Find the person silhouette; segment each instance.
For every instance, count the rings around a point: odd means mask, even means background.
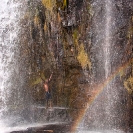
[[[53,73],[52,71],[52,73],[49,78],[50,79],[45,79],[44,84],[44,89],[46,93],[45,92],[46,100],[46,108],[50,107],[51,108],[52,107],[52,103],[51,98],[52,100],[51,94],[49,88],[49,83],[51,80]]]

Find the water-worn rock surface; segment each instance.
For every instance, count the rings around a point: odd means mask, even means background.
[[[71,123],[67,123],[63,124],[64,123],[60,124],[51,124],[39,127],[33,127],[29,128],[26,130],[14,131],[10,133],[65,133],[69,132],[71,127]]]
[[[122,70],[119,69],[130,60],[132,55],[130,54],[127,55],[127,51],[132,52],[127,48],[132,47],[132,43],[128,45],[128,41],[127,35],[129,31],[129,25],[126,24],[130,22],[130,11],[129,14],[125,14],[125,11],[129,10],[129,4],[124,1],[115,1],[111,0],[107,1],[106,0],[102,2],[97,0],[91,1],[91,11],[93,12],[92,25],[92,30],[91,28],[92,36],[92,45],[90,50],[92,59],[91,59],[94,84],[101,84],[107,81],[106,85],[103,84],[103,90],[92,104],[88,110],[86,114],[82,123],[85,127],[89,127],[89,129],[98,129],[123,128],[128,131],[129,125],[129,118],[130,98],[128,93],[123,84],[124,76],[128,76],[122,73],[123,79],[119,71],[126,71],[125,68]],[[91,88],[98,89],[96,86]],[[132,72],[128,70],[128,73]]]
[[[126,132],[133,127],[133,121],[132,117],[133,111],[133,67],[132,63],[133,41],[133,4],[132,0],[79,0],[25,0],[19,3],[20,10],[19,19],[15,28],[10,25],[13,29],[20,29],[16,40],[12,40],[18,45],[17,50],[10,49],[12,51],[16,51],[11,54],[13,65],[13,72],[8,82],[12,84],[10,96],[9,95],[9,84],[1,87],[5,89],[0,89],[0,99],[1,105],[7,105],[3,107],[8,107],[8,110],[2,110],[3,118],[18,117],[12,123],[12,128],[16,125],[22,125],[22,121],[30,123],[39,122],[55,122],[53,121],[68,122],[65,124],[53,124],[38,128],[36,127],[30,128],[24,131],[15,131],[18,132],[36,132],[64,132],[69,130],[72,125],[74,131],[79,126],[88,129],[108,130],[118,128]],[[52,102],[54,106],[65,107],[65,109],[57,108],[51,109],[45,109],[46,100],[43,86],[44,80],[49,78],[53,71],[53,75],[49,86],[52,97]],[[4,76],[7,65],[6,61],[2,60],[6,63],[0,67],[5,70],[1,77],[3,79],[8,76]],[[1,50],[2,57],[7,55],[3,52],[6,48],[3,44]],[[8,0],[5,3],[7,9],[12,5]],[[4,33],[2,38],[5,38],[6,31],[4,30],[0,33]],[[0,17],[2,24],[4,19]],[[74,122],[69,125],[72,120]],[[14,32],[15,30],[8,31]]]

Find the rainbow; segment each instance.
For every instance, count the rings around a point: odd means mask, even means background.
[[[120,72],[124,71],[133,61],[133,59],[130,59],[130,60],[122,65],[116,69],[116,71],[111,74],[105,81],[106,82],[100,83],[102,84],[94,85],[93,89],[94,87],[95,89],[93,90],[97,90],[96,91],[92,91],[92,95],[93,95],[92,97],[88,99],[88,106],[83,108],[79,113],[79,115],[75,121],[74,122],[72,126],[71,131],[74,133],[79,125],[84,116],[85,116],[86,112],[95,99],[98,97],[103,90],[116,76],[120,74]]]

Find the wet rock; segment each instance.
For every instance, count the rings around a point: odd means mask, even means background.
[[[70,132],[71,128],[71,123],[64,123],[66,124],[61,123],[59,124],[51,124],[40,127],[33,127],[26,130],[18,131],[14,131],[9,133],[63,133]]]

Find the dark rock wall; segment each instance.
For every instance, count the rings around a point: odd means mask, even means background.
[[[100,84],[105,82],[105,74],[104,65],[105,65],[103,52],[105,35],[105,12],[106,14],[105,5],[106,1],[92,0],[88,1],[84,0],[62,0],[64,1],[57,0],[53,0],[50,2],[43,0],[41,1],[29,0],[27,4],[27,9],[25,14],[20,23],[22,29],[20,37],[20,49],[21,53],[20,57],[22,58],[26,68],[22,70],[27,72],[27,80],[26,84],[34,102],[37,103],[45,104],[45,93],[43,88],[42,79],[44,80],[49,77],[52,71],[54,72],[50,85],[54,105],[65,106],[76,109],[80,112],[81,111],[77,109],[84,109],[84,107],[88,101],[88,92],[92,90],[92,84]],[[128,67],[123,67],[117,77],[112,82],[113,86],[109,88],[118,88],[119,95],[118,97],[122,100],[128,99],[127,89],[129,89],[128,84],[132,83],[132,81],[128,79],[132,70],[131,63],[128,63],[132,56],[132,11],[133,13],[132,5],[132,1],[128,0],[124,1],[117,0],[112,2],[113,3],[112,7],[113,13],[111,27],[111,31],[110,62],[110,69],[109,76],[113,75],[120,67],[125,66],[130,66]],[[128,103],[124,103],[120,108]],[[106,100],[105,96],[102,100]],[[73,111],[69,111],[74,115]],[[130,90],[132,93],[132,87]],[[114,91],[111,96],[115,93]]]
[[[106,16],[107,11],[106,6],[107,1],[91,1],[91,11],[93,15],[92,19],[91,34],[92,34],[91,39],[91,47],[90,51],[91,53],[92,73],[92,79],[94,84],[101,84],[107,81],[107,86],[103,86],[103,91],[92,104],[88,110],[83,120],[84,126],[94,129],[99,129],[99,130],[103,129],[120,128],[126,130],[129,128],[130,118],[131,117],[130,112],[131,103],[129,94],[124,85],[124,80],[130,75],[131,71],[131,64],[129,63],[132,57],[132,45],[131,40],[128,36],[129,32],[129,28],[131,25],[131,8],[129,8],[130,2],[120,1],[112,1],[110,16]],[[106,32],[106,24],[107,22],[106,17],[111,17],[111,21],[109,29],[110,34],[109,43],[109,56],[107,55],[109,61],[108,65],[108,77],[111,77],[106,79],[105,56],[104,50],[108,44],[105,44]],[[124,66],[129,66],[128,69]],[[129,71],[126,74],[125,71]],[[96,87],[94,85],[94,90]],[[131,41],[129,44],[129,40]]]

